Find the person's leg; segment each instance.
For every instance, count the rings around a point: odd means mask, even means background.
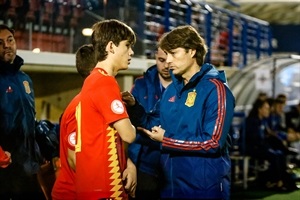
[[[44,194],[42,190],[38,181],[37,176],[36,174],[28,176],[28,175],[21,174],[17,174],[14,177],[12,184],[12,193],[13,191],[12,198],[14,200],[30,199],[35,200],[44,200],[46,199]]]
[[[10,200],[10,196],[9,187],[10,183],[9,185],[8,181],[0,181],[0,199],[3,200]],[[1,180],[5,180],[6,179],[1,179],[2,177],[1,175],[0,178]]]
[[[11,166],[6,167],[8,168],[0,168],[0,200],[10,200],[11,198],[11,187],[12,189],[11,183],[12,181],[11,174],[13,171],[11,170]]]
[[[138,169],[137,179],[136,198],[134,199],[139,200],[158,200],[160,196],[159,185],[158,178],[156,177],[140,171]]]
[[[51,195],[52,189],[54,185],[56,177],[55,172],[53,167],[52,162],[49,162],[42,165],[40,170],[37,175],[39,183],[41,187],[43,192],[47,199],[51,199],[52,198]]]

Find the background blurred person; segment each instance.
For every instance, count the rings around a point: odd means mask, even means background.
[[[159,163],[160,159],[160,150],[158,147],[159,143],[153,141],[146,136],[142,133],[137,134],[135,142],[129,145],[129,156],[136,166],[138,170],[137,179],[136,199],[145,200],[154,200],[159,199],[160,193],[159,187],[160,181],[159,179],[160,175]],[[166,62],[166,53],[160,48],[158,48],[155,54],[156,64],[152,66],[145,72],[143,76],[136,79],[133,86],[131,92],[134,97],[144,108],[147,113],[150,113],[153,109],[157,101],[161,98],[163,93],[169,84],[172,82],[170,74],[168,65]]]
[[[4,168],[0,168],[0,200],[21,199],[46,199],[38,181],[37,174],[40,169],[40,165],[42,161],[39,149],[35,140],[35,103],[32,79],[20,69],[24,62],[22,58],[16,54],[17,48],[14,36],[14,30],[5,25],[0,25],[0,103],[0,145],[3,150],[10,153],[12,161],[8,167]]]
[[[295,140],[290,143],[292,147],[296,148],[298,151],[298,155],[291,161],[295,163],[296,163],[297,166],[300,167],[300,101],[296,106],[292,107],[290,111],[286,113],[286,123],[288,131],[289,132],[294,134],[295,138]]]
[[[251,158],[257,160],[259,165],[264,165],[266,160],[268,162],[268,166],[264,166],[265,172],[258,175],[258,182],[267,188],[271,189],[275,189],[279,191],[285,191],[290,188],[290,182],[286,179],[288,178],[287,169],[287,156],[289,152],[288,148],[287,148],[280,137],[269,127],[268,120],[270,113],[270,106],[268,100],[257,99],[254,103],[251,110],[248,115],[246,121],[246,154],[251,156]]]

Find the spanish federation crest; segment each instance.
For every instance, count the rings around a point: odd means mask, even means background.
[[[191,107],[194,105],[196,97],[197,94],[195,89],[191,92],[189,92],[185,103],[186,106]]]
[[[25,92],[28,94],[32,93],[31,92],[30,86],[28,81],[23,81],[24,89],[25,87]]]

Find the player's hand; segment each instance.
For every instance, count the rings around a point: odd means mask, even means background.
[[[122,178],[125,185],[125,189],[130,196],[134,198],[135,197],[135,193],[137,184],[137,173],[135,165],[134,165],[130,159],[127,159],[127,167],[124,171],[123,173],[123,177]]]
[[[123,101],[126,106],[134,106],[136,102],[134,96],[128,91],[123,91],[125,92],[121,92],[122,98]]]
[[[152,127],[151,131],[141,127],[137,127],[137,131],[138,130],[142,131],[147,134],[149,138],[155,141],[162,142],[164,136],[165,130],[160,127],[162,126],[156,126]]]

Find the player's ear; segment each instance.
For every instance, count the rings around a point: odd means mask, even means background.
[[[114,48],[117,46],[111,41],[109,41],[106,47],[106,51],[109,53],[110,51],[110,53],[114,53]]]

